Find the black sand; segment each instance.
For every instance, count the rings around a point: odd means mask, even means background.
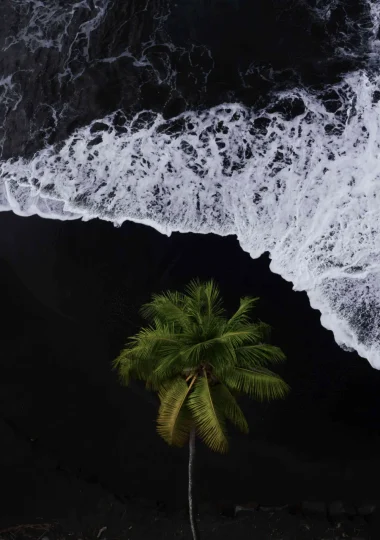
[[[314,518],[296,511],[302,501],[343,501],[347,508],[377,500],[380,477],[379,447],[380,375],[363,359],[338,348],[331,333],[320,326],[318,311],[311,309],[306,294],[292,291],[292,285],[270,272],[268,255],[254,261],[242,251],[235,238],[175,234],[168,238],[145,226],[125,224],[119,230],[104,222],[61,222],[0,214],[1,329],[0,334],[0,470],[1,480],[0,529],[44,522],[61,524],[45,536],[56,538],[65,531],[84,531],[93,539],[106,524],[116,532],[113,538],[188,538],[186,511],[186,470],[187,452],[168,448],[155,433],[156,398],[135,384],[129,389],[121,388],[109,364],[127,339],[142,323],[137,313],[140,304],[156,291],[182,287],[193,277],[217,279],[228,308],[233,309],[242,294],[261,296],[257,316],[274,326],[273,341],[284,349],[289,359],[280,370],[293,389],[287,401],[261,406],[247,400],[243,403],[251,428],[249,437],[231,432],[231,452],[226,456],[214,455],[199,444],[197,456],[197,496],[206,538],[249,538],[257,526],[255,538],[329,538],[340,533],[328,511]],[[357,516],[353,522],[343,518],[350,538],[367,536],[372,525]],[[232,506],[254,501],[262,505],[261,511],[230,520]],[[289,504],[296,516],[290,515],[288,510],[265,512],[265,508]],[[324,532],[314,532],[303,524],[324,527]],[[283,530],[283,537],[270,529]]]

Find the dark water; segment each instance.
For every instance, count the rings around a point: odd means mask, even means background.
[[[0,7],[0,71],[2,78],[0,101],[2,157],[29,155],[45,146],[67,138],[74,129],[120,109],[129,115],[144,109],[161,112],[168,118],[185,111],[214,106],[226,102],[239,102],[246,105],[265,106],[273,91],[305,85],[321,88],[340,79],[343,74],[364,65],[368,51],[368,41],[372,26],[369,3],[363,0],[275,0],[271,2],[264,0],[179,1],[153,0],[51,0],[44,2],[33,0],[4,0]],[[287,105],[290,116],[303,104]]]

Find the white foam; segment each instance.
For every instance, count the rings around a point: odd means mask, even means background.
[[[19,44],[24,45],[29,51],[34,52],[41,48],[55,49],[61,52],[67,48],[67,52],[62,73],[59,74],[59,80],[67,76],[72,80],[79,77],[83,73],[85,63],[91,59],[89,53],[91,33],[98,28],[105,16],[111,0],[51,0],[47,3],[41,0],[10,0],[12,6],[17,14],[20,24],[5,40],[2,50],[6,51]],[[87,19],[79,25],[77,20],[81,13],[87,13]],[[20,22],[26,21],[24,25]]]
[[[0,172],[4,182],[0,195],[0,207],[24,215],[37,214],[46,217],[64,219],[100,217],[120,225],[125,219],[145,223],[168,235],[175,231],[237,235],[243,249],[255,258],[268,250],[272,256],[271,269],[293,283],[294,289],[307,291],[312,306],[320,310],[322,324],[333,331],[336,341],[343,346],[355,350],[375,367],[380,368],[380,104],[374,97],[380,87],[380,77],[361,71],[347,76],[343,82],[330,88],[338,97],[340,108],[333,113],[322,97],[301,89],[276,95],[276,101],[302,100],[306,111],[290,121],[269,109],[258,113],[236,104],[225,105],[201,112],[189,112],[167,122],[159,115],[146,111],[125,122],[123,129],[115,127],[116,115],[120,126],[120,111],[101,120],[108,128],[104,131],[96,131],[96,123],[78,130],[58,148],[50,147],[38,152],[31,160],[19,159],[0,163]],[[372,3],[373,21],[378,21],[380,10],[379,3]],[[374,27],[373,50],[378,46]]]

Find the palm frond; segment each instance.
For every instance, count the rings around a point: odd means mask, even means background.
[[[232,330],[238,326],[247,324],[250,320],[250,312],[252,311],[259,299],[259,298],[248,297],[244,297],[240,299],[240,305],[236,312],[232,316],[227,322],[227,330]]]
[[[261,337],[260,341],[262,342],[266,342],[270,340],[271,335],[271,331],[272,329],[270,325],[261,321],[259,321],[255,323],[256,328],[257,326],[257,331],[260,333]]]
[[[208,340],[199,342],[189,346],[183,344],[181,351],[182,365],[187,368],[194,368],[208,361],[213,364],[212,359],[217,365],[221,364],[227,366],[236,365],[236,357],[234,353],[234,349],[228,341],[224,342],[219,340],[218,338]]]
[[[186,406],[186,401],[192,389],[195,379],[188,385],[183,378],[179,377],[162,386],[159,393],[161,403],[157,420],[157,431],[160,435],[168,444],[181,447],[187,442],[191,425],[191,416]]]
[[[249,368],[259,366],[263,366],[280,363],[286,360],[286,357],[282,350],[278,347],[263,343],[255,345],[246,345],[236,349],[236,353],[237,361],[239,366]]]
[[[223,381],[230,389],[247,394],[251,397],[259,401],[267,401],[284,398],[289,391],[289,387],[285,381],[278,375],[265,368],[259,367],[250,369],[238,367],[227,372]]]
[[[220,292],[218,287],[214,280],[212,279],[202,284],[203,290],[205,309],[205,315],[209,318],[212,316],[220,317],[225,311],[222,305],[222,300],[220,296]]]
[[[239,429],[244,433],[248,433],[249,429],[248,424],[244,415],[236,400],[227,387],[223,384],[218,384],[212,387],[212,394],[214,403],[217,403],[220,409],[229,420]]]
[[[225,374],[224,373],[237,365],[237,360],[235,352],[235,348],[228,342],[222,342],[215,340],[212,345],[207,351],[207,353],[205,356],[206,363],[210,365],[217,376]]]
[[[198,278],[190,282],[185,289],[186,295],[186,310],[189,315],[200,324],[213,318],[221,317],[225,311],[222,305],[222,301],[218,287],[214,280],[210,280],[206,282],[201,282]]]
[[[131,337],[125,348],[114,362],[114,366],[118,368],[121,377],[126,385],[131,375],[143,380],[148,380],[160,362],[162,357],[168,356],[174,350],[178,350],[178,342],[177,335],[172,333],[173,329],[170,325],[157,324],[156,327],[149,327],[141,329],[135,336]]]
[[[141,329],[138,334],[130,339],[130,343],[133,349],[141,351],[141,356],[144,351],[146,355],[150,355],[152,350],[158,347],[174,347],[178,346],[178,341],[182,334],[173,333],[173,328],[169,326],[162,326],[156,325],[156,327],[148,327]]]
[[[133,376],[133,372],[134,364],[130,348],[126,347],[120,352],[119,356],[114,359],[112,363],[112,368],[118,371],[118,376],[121,384],[127,387],[130,381]]]
[[[182,361],[181,351],[179,350],[167,351],[165,355],[161,350],[161,355],[159,360],[156,366],[152,372],[149,381],[149,388],[156,388],[160,386],[164,381],[169,380],[178,375],[185,370]]]
[[[246,325],[238,327],[234,330],[224,331],[222,335],[216,339],[221,342],[228,342],[235,348],[242,346],[247,343],[256,343],[258,338],[260,334],[255,325]]]
[[[129,384],[131,378],[136,378],[145,381],[149,378],[155,366],[157,360],[153,353],[148,356],[144,347],[134,346],[132,344],[128,344],[118,357],[114,360],[113,364],[114,368],[118,370],[119,378],[123,385],[126,386]]]
[[[182,293],[175,291],[168,291],[163,293],[153,295],[152,300],[141,307],[140,312],[142,316],[149,320],[153,320],[156,319],[163,322],[175,325],[176,327],[187,328],[189,322],[189,318],[185,310],[185,297]]]
[[[189,317],[193,319],[196,323],[200,325],[202,321],[202,286],[200,281],[198,278],[193,280],[186,286],[185,291],[186,312],[188,313]]]
[[[222,453],[227,452],[228,448],[224,415],[218,404],[213,401],[209,382],[206,376],[202,376],[197,379],[193,390],[188,399],[188,406],[196,426],[197,433],[211,450]]]

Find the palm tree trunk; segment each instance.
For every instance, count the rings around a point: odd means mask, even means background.
[[[193,468],[195,452],[195,428],[192,428],[190,432],[189,445],[189,455],[188,476],[189,474],[188,483],[188,492],[189,512],[190,522],[193,538],[193,540],[199,540],[200,538],[195,516],[194,510],[193,493]]]

